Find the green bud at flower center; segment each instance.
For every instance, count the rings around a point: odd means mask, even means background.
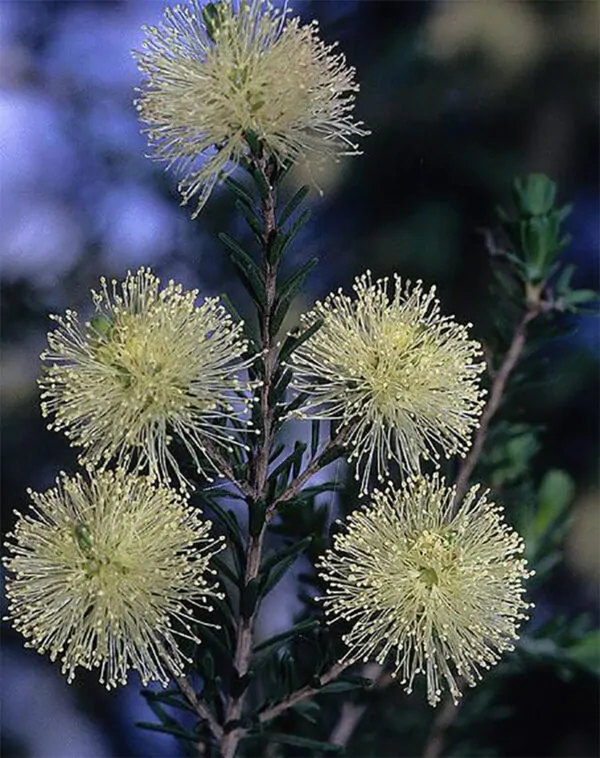
[[[93,541],[91,533],[88,527],[83,523],[77,523],[74,529],[74,533],[77,544],[83,553],[87,556],[91,555],[93,547]]]
[[[433,568],[424,566],[419,568],[419,578],[422,583],[429,589],[430,589],[435,585],[439,584],[438,576],[436,572]]]
[[[104,314],[95,314],[90,320],[90,325],[95,337],[101,338],[107,338],[113,326],[113,320]]]

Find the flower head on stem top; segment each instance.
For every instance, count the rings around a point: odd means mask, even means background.
[[[144,683],[157,679],[165,685],[173,674],[180,674],[187,659],[179,648],[178,637],[200,642],[192,625],[207,623],[195,617],[195,610],[208,611],[210,597],[219,597],[213,582],[207,580],[209,558],[224,547],[223,541],[209,537],[210,523],[201,519],[199,510],[189,507],[182,496],[144,476],[134,475],[120,468],[113,471],[89,471],[89,480],[81,475],[70,478],[63,474],[55,487],[42,494],[30,493],[33,503],[28,514],[19,516],[15,529],[6,545],[10,555],[3,561],[9,573],[7,584],[10,621],[28,639],[27,645],[62,661],[63,672],[71,682],[77,667],[99,668],[100,681],[109,688],[126,682],[128,669],[137,669]]]
[[[264,0],[241,0],[237,4],[230,0],[202,5],[198,0],[167,10],[159,27],[144,28],[147,36],[136,56],[140,69],[146,77],[137,106],[157,157],[177,167],[182,178],[179,188],[185,203],[197,196],[197,213],[201,210],[217,181],[249,155],[249,135],[255,136],[278,161],[316,160],[359,153],[355,138],[368,133],[352,117],[355,91],[354,69],[346,65],[344,56],[319,39],[317,22],[302,26],[298,18],[288,19],[286,9],[280,10]]]
[[[170,448],[174,436],[184,445],[199,471],[206,473],[206,461],[218,471],[218,464],[211,460],[211,451],[237,443],[226,421],[232,417],[244,419],[249,401],[242,391],[250,386],[239,377],[253,360],[245,357],[248,345],[242,334],[243,325],[234,323],[217,298],[207,298],[201,306],[195,305],[198,291],[183,292],[182,287],[171,282],[160,291],[159,279],[143,267],[119,285],[114,279],[110,285],[102,278],[100,293],[92,292],[96,313],[89,322],[82,324],[76,312],[68,310],[64,316],[53,316],[59,327],[48,335],[49,348],[41,355],[47,365],[39,383],[42,389],[42,414],[55,416],[50,428],[63,429],[74,445],[83,447],[82,461],[94,463],[115,458],[122,463],[131,459],[168,481],[171,469],[181,483],[186,481]]]
[[[302,418],[337,420],[346,428],[346,444],[352,451],[349,458],[357,461],[357,479],[361,478],[361,492],[367,491],[370,473],[374,469],[380,481],[387,475],[390,459],[410,474],[420,472],[420,460],[465,453],[471,431],[475,427],[483,405],[479,376],[485,365],[475,359],[482,354],[480,345],[468,338],[468,328],[441,314],[434,287],[425,292],[420,281],[413,286],[394,275],[395,292],[389,296],[387,278],[373,282],[369,271],[355,280],[355,299],[339,291],[330,295],[301,318],[305,328],[322,321],[320,328],[292,354],[291,360],[294,373],[292,387],[308,397],[297,414]]]
[[[523,558],[524,542],[504,521],[501,508],[478,494],[478,487],[473,487],[456,508],[455,491],[436,476],[407,479],[400,490],[375,491],[368,506],[350,515],[346,532],[334,536],[334,543],[321,562],[321,576],[328,587],[323,602],[330,619],[344,619],[351,629],[343,638],[349,649],[345,660],[390,660],[393,676],[399,676],[410,694],[416,674],[426,674],[428,700],[433,706],[439,701],[445,681],[455,702],[460,696],[458,676],[472,686],[482,677],[482,670],[496,664],[502,652],[512,650],[529,604],[523,600],[523,581],[531,575]]]

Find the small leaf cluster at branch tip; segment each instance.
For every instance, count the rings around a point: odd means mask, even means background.
[[[515,264],[525,283],[531,287],[543,286],[556,270],[556,263],[558,256],[570,242],[570,235],[563,233],[561,229],[562,223],[572,210],[570,205],[555,209],[556,184],[543,174],[532,174],[523,179],[517,178],[513,185],[513,195],[519,217],[512,221],[504,209],[498,207],[497,214],[514,248],[514,252],[508,254],[511,260]]]
[[[502,652],[512,650],[528,608],[533,607],[523,600],[523,581],[532,575],[522,557],[524,542],[504,521],[501,508],[491,503],[473,487],[456,509],[455,491],[436,475],[407,479],[400,490],[391,486],[373,493],[369,504],[350,515],[346,531],[334,537],[334,543],[320,563],[320,574],[328,589],[322,600],[329,622],[340,619],[350,623],[350,631],[343,637],[349,649],[341,662],[369,661],[390,662],[393,676],[397,676],[410,694],[417,674],[426,675],[428,702],[437,705],[445,682],[455,702],[460,698],[459,676],[472,686],[482,678],[482,671],[497,663]]]
[[[344,56],[319,39],[317,22],[302,26],[298,18],[288,18],[288,9],[280,9],[263,0],[235,3],[231,0],[203,5],[197,0],[167,9],[160,26],[147,28],[141,52],[134,53],[140,69],[146,78],[136,105],[157,158],[176,168],[182,178],[179,187],[184,204],[197,197],[196,216],[206,202],[216,183],[252,158],[261,158],[264,149],[282,165],[302,161],[312,162],[360,153],[355,139],[368,134],[361,122],[353,121],[354,97],[359,88],[354,79],[354,68],[347,66]]]
[[[357,476],[364,494],[368,489],[371,470],[376,473],[380,481],[387,476],[390,462],[394,461],[407,473],[419,472],[421,460],[466,453],[470,435],[482,410],[484,392],[480,386],[479,375],[486,365],[476,359],[482,355],[481,345],[468,338],[468,328],[441,314],[434,287],[425,292],[420,281],[413,285],[395,274],[393,295],[388,294],[388,278],[373,282],[369,271],[355,280],[355,299],[339,291],[330,295],[301,319],[305,329],[322,322],[316,333],[296,348],[289,361],[295,374],[291,386],[306,398],[296,413],[300,418],[336,420],[349,430],[344,443],[351,449],[350,459],[357,460]]]
[[[62,670],[71,682],[77,668],[98,669],[100,681],[110,688],[126,683],[128,670],[137,669],[144,683],[156,679],[166,687],[173,672],[180,674],[189,660],[182,651],[179,639],[201,642],[194,628],[205,623],[204,614],[212,609],[209,600],[223,597],[208,578],[217,572],[208,568],[210,557],[226,547],[222,539],[210,538],[210,522],[202,520],[200,511],[190,507],[182,496],[146,476],[134,475],[119,467],[114,471],[91,471],[71,478],[62,473],[56,487],[41,494],[28,491],[33,503],[26,515],[19,514],[14,533],[8,535],[6,547],[10,555],[2,560],[7,570],[8,619],[27,640],[26,646],[62,659]]]
[[[186,292],[172,281],[161,290],[159,279],[144,267],[134,274],[129,273],[123,283],[101,279],[101,292],[92,292],[96,313],[88,323],[82,323],[75,311],[67,310],[64,316],[52,316],[58,329],[48,334],[48,348],[41,357],[49,365],[39,381],[42,392],[42,414],[55,417],[49,428],[64,431],[75,446],[82,447],[81,462],[97,464],[115,459],[125,466],[131,462],[168,482],[173,472],[181,484],[188,484],[169,446],[175,438],[183,444],[199,472],[219,471],[219,465],[210,459],[213,448],[228,449],[240,443],[227,423],[229,418],[246,419],[250,401],[247,393],[255,384],[241,378],[254,359],[247,357],[248,343],[242,336],[243,324],[235,324],[217,298],[207,298],[202,305],[196,306],[197,290]]]

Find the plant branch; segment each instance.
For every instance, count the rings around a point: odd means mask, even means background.
[[[229,480],[241,493],[247,497],[253,497],[255,493],[253,487],[247,482],[237,478],[231,466],[225,457],[220,452],[217,448],[207,444],[207,449],[210,449],[210,455],[213,460],[216,461],[219,467],[219,472]]]
[[[288,486],[285,491],[275,498],[268,508],[267,515],[271,515],[280,504],[287,502],[295,497],[300,492],[302,488],[312,477],[316,473],[325,465],[324,462],[337,447],[342,447],[344,443],[344,431],[340,431],[335,437],[331,439],[315,457],[310,462],[307,466]],[[333,461],[327,459],[327,464]]]
[[[249,508],[263,507],[267,492],[268,467],[274,435],[275,410],[271,402],[272,385],[277,363],[277,352],[272,333],[271,322],[274,312],[276,296],[277,264],[269,260],[269,245],[276,230],[275,205],[275,190],[267,159],[261,158],[254,161],[254,170],[260,172],[263,181],[268,187],[268,192],[262,201],[261,207],[264,230],[262,238],[263,248],[263,262],[265,277],[266,305],[263,312],[259,311],[262,354],[264,367],[263,378],[259,393],[259,400],[262,422],[261,439],[249,462],[250,476],[250,491],[246,492]],[[221,743],[221,758],[233,758],[244,730],[240,726],[246,691],[245,687],[237,694],[230,694],[226,711],[225,726]],[[253,634],[258,602],[248,616],[241,614],[237,627],[234,666],[238,682],[247,676],[252,649]],[[244,593],[258,576],[266,527],[266,520],[264,517],[258,531],[250,531],[246,561]]]
[[[515,330],[509,347],[498,370],[494,375],[489,399],[482,416],[471,450],[460,466],[456,482],[456,497],[455,502],[459,502],[466,492],[470,478],[482,454],[490,423],[500,406],[509,378],[521,357],[526,344],[528,326],[545,307],[538,298],[527,300],[527,308]],[[440,758],[444,749],[446,734],[456,717],[459,708],[449,695],[435,717],[424,748],[423,758]]]
[[[217,722],[215,718],[204,701],[200,699],[186,677],[181,675],[174,675],[174,679],[179,689],[198,716],[202,721],[206,721],[212,734],[217,740],[221,739],[223,732],[222,728]]]
[[[484,410],[470,451],[466,457],[461,463],[456,481],[456,502],[460,501],[467,489],[469,480],[482,454],[490,422],[500,407],[508,380],[520,358],[526,343],[528,324],[539,314],[540,310],[537,304],[532,303],[525,312],[515,331],[510,345],[499,368],[494,376],[488,402]]]
[[[319,686],[307,685],[293,693],[283,700],[264,710],[259,715],[259,721],[262,723],[272,720],[291,707],[296,704],[319,693],[320,688],[337,678],[351,663],[336,663],[326,672],[318,678]]]

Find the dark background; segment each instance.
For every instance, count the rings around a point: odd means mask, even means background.
[[[475,334],[484,340],[491,329],[490,269],[485,230],[494,229],[494,206],[508,203],[511,178],[533,171],[549,173],[559,184],[559,200],[575,204],[567,226],[574,238],[565,256],[578,266],[575,282],[579,287],[597,287],[599,266],[598,97],[599,14],[597,2],[508,2],[504,0],[385,2],[296,2],[295,7],[305,20],[319,18],[326,41],[339,41],[361,84],[356,113],[374,133],[363,140],[364,154],[331,167],[320,176],[325,196],[311,195],[314,216],[292,254],[296,261],[317,253],[322,263],[312,275],[304,306],[370,267],[377,277],[393,272],[437,284],[444,310],[475,324]],[[140,45],[142,23],[157,23],[164,5],[146,0],[123,2],[5,2],[0,3],[0,251],[2,262],[2,507],[4,532],[13,525],[12,509],[25,507],[25,488],[46,489],[60,469],[73,470],[76,458],[61,436],[46,431],[40,415],[36,379],[50,312],[89,308],[89,291],[101,274],[122,278],[128,268],[151,264],[162,277],[172,277],[209,294],[241,294],[215,235],[233,224],[233,202],[218,190],[195,223],[178,203],[174,179],[144,157],[147,148],[131,102],[140,79],[129,50]],[[515,412],[520,420],[545,426],[535,464],[540,473],[551,467],[565,469],[575,480],[574,519],[562,564],[550,585],[542,614],[597,612],[600,575],[598,512],[598,320],[592,317],[564,317],[577,331],[548,345],[535,367],[543,389],[522,395]],[[152,718],[135,682],[109,696],[85,673],[68,687],[56,666],[22,647],[19,636],[3,625],[3,755],[12,758],[90,758],[177,755],[172,738],[140,731],[132,723]],[[517,715],[498,739],[500,755],[597,756],[598,687],[594,679],[576,678],[564,683],[542,668],[514,686]]]

